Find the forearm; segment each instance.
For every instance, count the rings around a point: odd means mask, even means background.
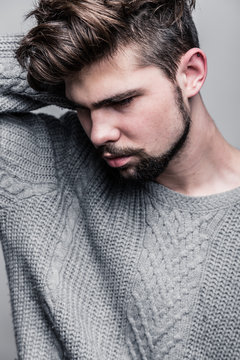
[[[51,91],[47,91],[39,93],[29,87],[27,80],[27,76],[26,71],[23,70],[18,63],[15,57],[15,50],[21,37],[19,36],[4,36],[0,38],[0,113],[7,113],[26,112],[52,104],[67,108],[71,108],[71,104],[66,100],[64,96],[58,95]]]

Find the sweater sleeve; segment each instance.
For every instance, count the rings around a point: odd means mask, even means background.
[[[0,37],[0,113],[18,113],[27,112],[49,105],[55,105],[66,108],[71,108],[71,103],[64,97],[64,93],[59,95],[54,92],[54,88],[48,88],[48,91],[39,93],[32,89],[28,84],[26,71],[21,68],[15,57],[15,51],[22,36],[18,35],[16,36],[4,36]]]
[[[27,82],[26,74],[15,59],[14,52],[21,37],[0,37],[0,208],[18,203],[24,199],[49,192],[60,187],[72,186],[76,183],[80,194],[94,175],[100,159],[95,153],[94,149],[82,128],[75,112],[69,111],[59,119],[50,115],[33,113],[30,111],[49,105],[56,105],[66,108],[71,108],[71,104],[65,98],[49,92],[39,93],[30,88]]]
[[[61,120],[44,114],[35,114],[30,111],[50,105],[57,105],[63,107],[69,107],[67,100],[63,97],[46,92],[39,93],[29,87],[27,80],[27,73],[20,66],[15,57],[15,51],[22,36],[5,36],[0,38],[0,209],[11,204],[33,195],[40,194],[50,191],[55,185],[57,177],[56,160],[54,145],[56,142],[58,147],[64,146],[64,141],[65,136],[62,129]]]

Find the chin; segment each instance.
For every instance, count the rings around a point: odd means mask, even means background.
[[[137,170],[133,167],[125,167],[127,168],[123,168],[119,169],[119,172],[122,177],[126,179],[138,180],[137,179]]]
[[[138,170],[138,169],[134,167],[130,167],[130,168],[123,169],[119,169],[119,174],[122,179],[132,182],[143,183],[145,183],[149,181],[153,181],[154,179],[154,177],[149,174],[145,174],[139,171]]]

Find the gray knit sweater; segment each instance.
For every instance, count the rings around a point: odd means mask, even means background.
[[[25,76],[13,58],[12,50],[16,45],[17,37],[1,38],[0,52],[0,233],[9,281],[13,317],[19,360],[52,359],[107,360],[204,360],[240,359],[240,188],[222,194],[196,198],[184,196],[152,182],[140,186],[116,181],[108,171],[108,167],[95,153],[94,149],[85,135],[74,112],[69,112],[60,119],[44,114],[34,114],[31,110],[53,103],[63,106],[69,105],[65,100],[47,93],[38,94],[28,87]]]

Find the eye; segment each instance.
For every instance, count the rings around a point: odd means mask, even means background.
[[[87,107],[81,106],[77,104],[73,103],[73,109],[77,111],[85,111],[89,110]]]
[[[78,108],[77,110],[77,114],[81,123],[85,123],[90,121],[91,117],[91,113],[89,109],[85,108]]]
[[[131,104],[134,99],[134,97],[130,97],[119,101],[114,104],[115,107],[120,107],[118,108],[125,107],[126,107]]]

